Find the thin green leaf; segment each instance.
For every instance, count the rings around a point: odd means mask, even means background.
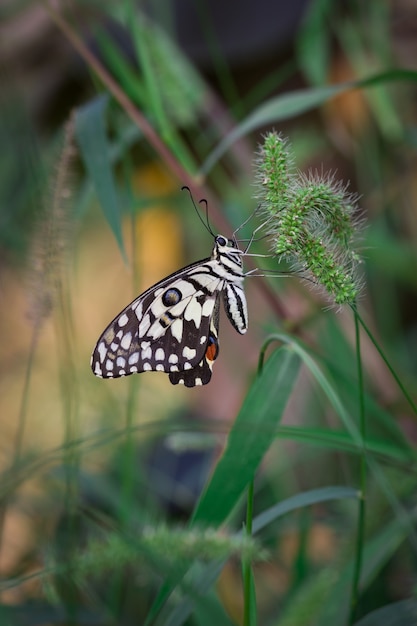
[[[417,600],[413,598],[404,600],[387,605],[374,611],[373,611],[357,622],[356,621],[355,626],[410,626],[417,623]]]
[[[315,427],[295,427],[294,426],[279,426],[276,432],[277,438],[288,439],[323,447],[333,450],[340,450],[357,454],[361,454],[363,450],[352,438],[350,434],[344,431]],[[390,461],[394,463],[403,464],[410,468],[410,461],[416,462],[417,458],[416,454],[392,441],[387,441],[380,439],[367,436],[366,443],[366,451],[375,455],[383,456],[385,461]]]
[[[178,610],[181,605],[174,610],[167,620],[163,622],[164,626],[180,626],[186,623],[187,618],[192,613],[197,625],[200,626],[212,626],[214,623],[217,626],[233,626],[233,623],[227,615],[224,608],[220,603],[219,599],[213,590],[213,593],[207,594],[196,593],[192,595],[191,604],[191,611],[185,611]]]
[[[272,98],[261,105],[226,136],[211,153],[203,164],[200,170],[200,175],[206,175],[231,145],[241,137],[257,129],[282,120],[292,118],[316,107],[344,92],[359,88],[365,88],[395,80],[406,80],[417,82],[417,72],[409,70],[398,69],[378,74],[362,80],[348,82],[330,86],[304,89],[288,93]]]
[[[211,480],[199,500],[191,521],[192,525],[211,525],[215,527],[223,523],[236,505],[249,483],[253,478],[262,459],[273,440],[271,434],[282,416],[299,370],[299,360],[289,348],[281,348],[270,357],[261,375],[256,379],[249,392],[230,432],[226,448],[217,465]]]
[[[329,74],[329,66],[331,51],[331,43],[332,33],[327,23],[327,19],[331,9],[332,0],[317,0],[308,5],[298,32],[295,43],[298,62],[305,74],[312,83],[316,85],[323,84]]]
[[[96,40],[100,47],[100,51],[104,58],[109,68],[117,78],[118,82],[128,96],[142,108],[147,109],[147,93],[144,87],[142,78],[136,68],[132,66],[131,61],[127,59],[125,55],[114,42],[114,39],[105,32],[99,30],[96,34]]]
[[[105,112],[108,101],[108,96],[100,96],[77,110],[76,119],[76,135],[87,171],[93,183],[98,198],[105,216],[116,239],[124,259],[126,259],[126,254],[124,248],[122,234],[120,205],[111,163],[110,149],[107,138],[105,123]]]
[[[323,502],[331,500],[336,500],[348,498],[357,499],[360,495],[357,489],[341,486],[327,486],[329,487],[320,488],[297,494],[273,506],[257,516],[253,522],[253,532],[254,534],[260,531],[280,517],[297,509]]]

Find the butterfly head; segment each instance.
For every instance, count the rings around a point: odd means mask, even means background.
[[[242,268],[242,254],[238,247],[237,243],[235,239],[230,239],[220,234],[215,236],[214,246],[212,255],[212,259],[216,259],[223,263],[226,261],[227,265],[231,264],[235,264],[238,268]]]
[[[237,245],[235,241],[231,239],[229,239],[224,236],[220,234],[218,234],[215,238],[215,242],[218,247],[218,248],[225,249],[230,247],[237,248]]]

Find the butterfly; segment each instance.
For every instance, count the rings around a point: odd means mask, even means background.
[[[218,337],[220,300],[223,299],[227,315],[235,330],[241,334],[246,333],[248,326],[247,304],[243,288],[244,273],[242,260],[243,252],[239,249],[236,241],[219,234],[215,236],[211,256],[180,269],[149,288],[119,313],[103,332],[97,342],[91,358],[91,368],[97,377],[114,378],[147,371],[159,371],[168,373],[171,384],[183,384],[187,387],[207,384],[211,379],[213,365],[219,354],[219,344]]]

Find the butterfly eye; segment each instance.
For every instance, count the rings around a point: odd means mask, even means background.
[[[168,307],[172,306],[176,304],[181,300],[182,296],[182,294],[179,289],[175,288],[169,288],[162,296],[162,301],[165,306]]]
[[[222,247],[227,245],[227,239],[224,237],[220,235],[219,234],[216,238],[216,241],[219,246],[223,246]]]

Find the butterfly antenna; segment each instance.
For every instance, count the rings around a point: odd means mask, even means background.
[[[260,208],[259,206],[254,209],[254,210],[244,222],[239,226],[236,229],[233,233],[233,236],[235,240],[236,238],[236,234],[247,224],[251,221],[256,214],[258,210]]]
[[[215,236],[212,230],[209,223],[208,216],[208,204],[206,199],[201,199],[198,204],[205,203],[205,207],[206,222],[202,217],[200,211],[195,202],[191,191],[188,186],[182,186],[181,189],[182,191],[187,190],[193,205],[198,216],[203,225],[214,238]]]
[[[202,199],[199,201],[199,205],[200,204],[204,203],[205,205],[206,226],[206,227],[213,237],[215,237],[216,236],[212,229],[210,225],[208,213],[208,203],[206,199]]]
[[[249,240],[244,241],[248,241],[247,245],[243,253],[248,255],[248,251],[250,247],[254,241],[259,241],[266,238],[270,236],[270,233],[266,233],[260,237],[255,238],[256,233],[267,225],[275,216],[270,216],[260,225],[253,231],[251,236]]]

